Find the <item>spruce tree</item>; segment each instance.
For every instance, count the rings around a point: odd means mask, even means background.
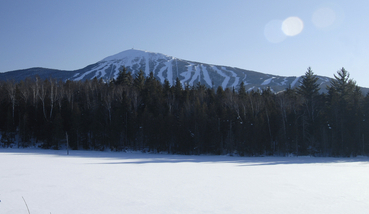
[[[347,126],[352,122],[353,116],[354,115],[350,115],[350,102],[353,97],[356,86],[356,82],[349,78],[349,74],[343,67],[341,70],[337,71],[337,75],[334,75],[335,79],[331,80],[330,85],[327,89],[328,89],[329,106],[327,107],[331,128],[333,132],[331,142],[332,140],[333,154],[334,156],[341,155],[347,156],[351,155],[351,151],[348,151],[351,146],[350,143],[353,143],[350,137],[350,133]]]
[[[145,74],[141,69],[136,75],[134,81],[134,87],[140,92],[144,89],[145,81],[146,77],[145,79]]]
[[[126,78],[127,78],[127,71],[126,67],[122,66],[119,70],[118,76],[117,77],[115,81],[115,84],[118,85],[122,84],[124,83]]]
[[[303,115],[302,126],[304,146],[308,149],[309,154],[312,155],[314,152],[317,141],[316,131],[317,125],[316,120],[318,112],[318,107],[317,98],[319,94],[319,89],[318,78],[312,70],[309,66],[305,74],[300,82],[301,85],[297,88],[297,93],[301,96],[303,101],[302,103]]]

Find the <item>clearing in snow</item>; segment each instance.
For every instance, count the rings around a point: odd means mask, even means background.
[[[354,214],[369,213],[369,161],[368,157],[356,158],[321,158],[299,157],[241,157],[219,156],[188,156],[178,155],[113,152],[71,151],[69,156],[63,151],[32,149],[0,149],[0,214],[13,214],[28,213],[22,197],[24,197],[32,214],[58,214],[73,213],[77,214],[166,213],[239,213],[258,214],[315,213]]]

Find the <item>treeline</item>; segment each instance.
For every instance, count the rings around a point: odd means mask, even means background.
[[[58,149],[65,145],[67,132],[70,148],[75,149],[123,151],[127,149],[184,154],[235,154],[243,156],[274,155],[353,156],[368,154],[369,149],[368,143],[369,137],[369,96],[362,95],[360,89],[353,80],[349,79],[349,73],[343,68],[337,72],[330,84],[327,94],[319,93],[319,86],[313,71],[309,68],[301,80],[301,85],[296,88],[288,88],[283,92],[275,94],[268,88],[262,91],[246,91],[243,82],[238,89],[208,88],[200,84],[193,86],[183,86],[178,78],[173,86],[166,80],[163,85],[151,73],[147,78],[142,70],[133,77],[126,69],[122,68],[117,79],[108,82],[98,79],[83,81],[59,81],[52,79],[29,78],[20,82],[0,82],[0,119],[1,143],[3,147],[13,146],[24,147],[35,145],[40,145],[44,148]]]

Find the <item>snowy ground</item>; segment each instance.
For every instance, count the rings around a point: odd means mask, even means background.
[[[72,151],[68,157],[65,151],[60,151],[33,149],[0,149],[0,214],[28,214],[22,196],[26,200],[31,214],[82,214],[179,213],[246,213],[250,214],[277,213],[321,213],[348,214],[369,213],[369,158],[352,158],[267,157],[251,158],[220,156],[191,156],[112,152]]]

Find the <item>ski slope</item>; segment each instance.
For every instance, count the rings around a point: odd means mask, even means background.
[[[166,213],[207,213],[288,214],[323,213],[327,214],[368,213],[369,207],[369,159],[365,157],[357,158],[266,157],[195,156],[159,154],[145,154],[138,152],[125,153],[121,152],[71,151],[69,156],[63,151],[32,149],[2,149],[0,151],[0,214],[24,214],[28,213],[22,197],[26,200],[31,214],[98,214],[105,213],[112,214],[149,213],[153,214]]]

